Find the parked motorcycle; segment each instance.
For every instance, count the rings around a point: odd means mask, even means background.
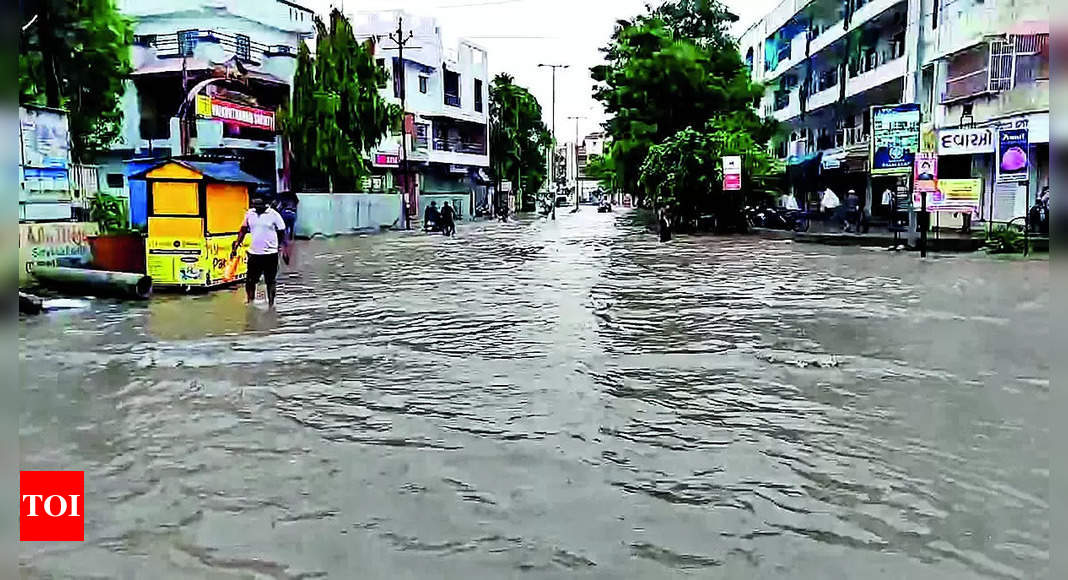
[[[751,227],[802,232],[808,231],[810,226],[808,214],[799,210],[787,210],[770,207],[748,206],[744,209],[746,219]]]

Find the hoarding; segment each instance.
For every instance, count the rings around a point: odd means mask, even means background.
[[[207,238],[186,238],[150,237],[146,239],[147,259],[147,273],[156,284],[181,286],[216,285],[243,279],[247,271],[247,254],[242,250],[234,260],[238,262],[236,268],[229,256],[238,235],[224,235]]]
[[[1027,181],[1029,165],[1028,151],[1029,147],[1029,137],[1027,128],[1016,128],[999,130],[998,147],[997,181],[1002,183]]]
[[[98,235],[98,225],[94,222],[56,222],[58,223],[19,224],[19,244],[18,253],[20,265],[19,278],[24,281],[35,266],[55,266],[63,259],[73,259],[87,263],[92,256],[88,241],[89,237]]]
[[[960,212],[978,214],[979,212],[982,189],[982,179],[940,179],[938,183],[938,189],[929,195],[928,202],[928,211],[939,212]]]
[[[913,171],[915,155],[920,147],[920,110],[918,104],[903,104],[888,106],[876,106],[871,108],[871,175],[901,174],[908,174]]]
[[[242,126],[271,131],[275,131],[275,113],[269,110],[251,107],[214,98],[199,94],[196,98],[196,111],[198,117],[218,120]]]
[[[915,157],[914,190],[917,196],[926,193],[931,193],[937,191],[938,167],[938,156],[933,153],[917,152]],[[916,203],[918,204],[920,198],[916,197]]]
[[[68,117],[64,112],[48,109],[20,107],[19,111],[20,123],[20,150],[21,180],[25,185],[25,189],[31,192],[66,192],[69,188],[70,150]]]
[[[723,190],[728,191],[736,191],[741,190],[742,161],[740,156],[723,156],[722,160],[723,174]]]

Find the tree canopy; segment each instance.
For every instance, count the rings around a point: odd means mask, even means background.
[[[385,134],[400,123],[400,108],[380,97],[379,88],[387,79],[386,73],[375,61],[370,41],[361,44],[356,40],[350,23],[339,10],[334,9],[329,16],[329,26],[316,17],[316,55],[313,59],[307,46],[302,42],[299,50],[291,103],[280,114],[280,124],[293,152],[293,186],[300,189],[332,187],[337,190],[356,191],[361,179],[370,172],[364,155],[379,143]]]
[[[132,22],[117,11],[113,0],[26,0],[20,3],[20,26],[24,26],[19,38],[19,99],[21,104],[33,104],[68,110],[73,155],[76,160],[83,161],[106,149],[120,134],[123,117],[120,100],[124,92],[124,82],[130,71],[130,48],[133,38]]]
[[[769,172],[773,162],[762,143],[758,143],[747,131],[738,129],[747,122],[737,114],[717,116],[698,128],[688,128],[678,132],[660,144],[652,147],[642,166],[639,181],[654,206],[668,209],[675,216],[682,217],[712,214],[719,216],[719,229],[742,229],[742,224],[730,221],[741,218],[742,195],[738,192],[723,190],[722,156],[737,155],[742,157],[743,190],[753,191],[753,177]]]
[[[537,192],[546,180],[545,158],[547,149],[552,145],[551,135],[542,119],[542,107],[528,89],[515,84],[512,76],[499,73],[490,84],[490,142],[491,164],[497,181],[516,181],[517,177],[522,178],[520,186],[524,192]],[[529,207],[533,202],[533,196],[524,196],[522,204]]]
[[[609,44],[602,50],[607,62],[591,70],[596,83],[594,95],[603,105],[609,117],[605,127],[612,143],[605,166],[612,172],[619,187],[642,198],[644,191],[639,182],[642,166],[652,147],[666,141],[685,129],[703,130],[711,119],[730,115],[731,125],[720,129],[746,132],[758,143],[765,143],[775,131],[775,124],[761,119],[753,109],[763,94],[763,88],[750,82],[749,75],[726,28],[737,18],[715,0],[678,0],[661,5],[630,21],[620,21]]]

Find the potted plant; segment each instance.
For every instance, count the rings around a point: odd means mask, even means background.
[[[119,198],[113,195],[100,193],[90,203],[90,219],[98,223],[100,235],[90,236],[88,240],[92,256],[92,264],[95,269],[120,272],[145,273],[145,250],[143,237],[139,232],[129,227],[129,223],[127,205]]]

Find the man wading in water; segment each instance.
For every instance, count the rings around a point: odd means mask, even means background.
[[[252,239],[248,252],[248,268],[245,286],[247,303],[253,304],[259,279],[262,275],[265,281],[269,307],[273,308],[276,296],[276,277],[278,269],[278,257],[280,247],[285,264],[289,264],[289,251],[287,243],[286,225],[281,215],[267,204],[265,198],[257,197],[252,199],[252,207],[246,214],[237,239],[232,246],[231,259],[236,257],[238,249],[247,235],[251,234]]]

